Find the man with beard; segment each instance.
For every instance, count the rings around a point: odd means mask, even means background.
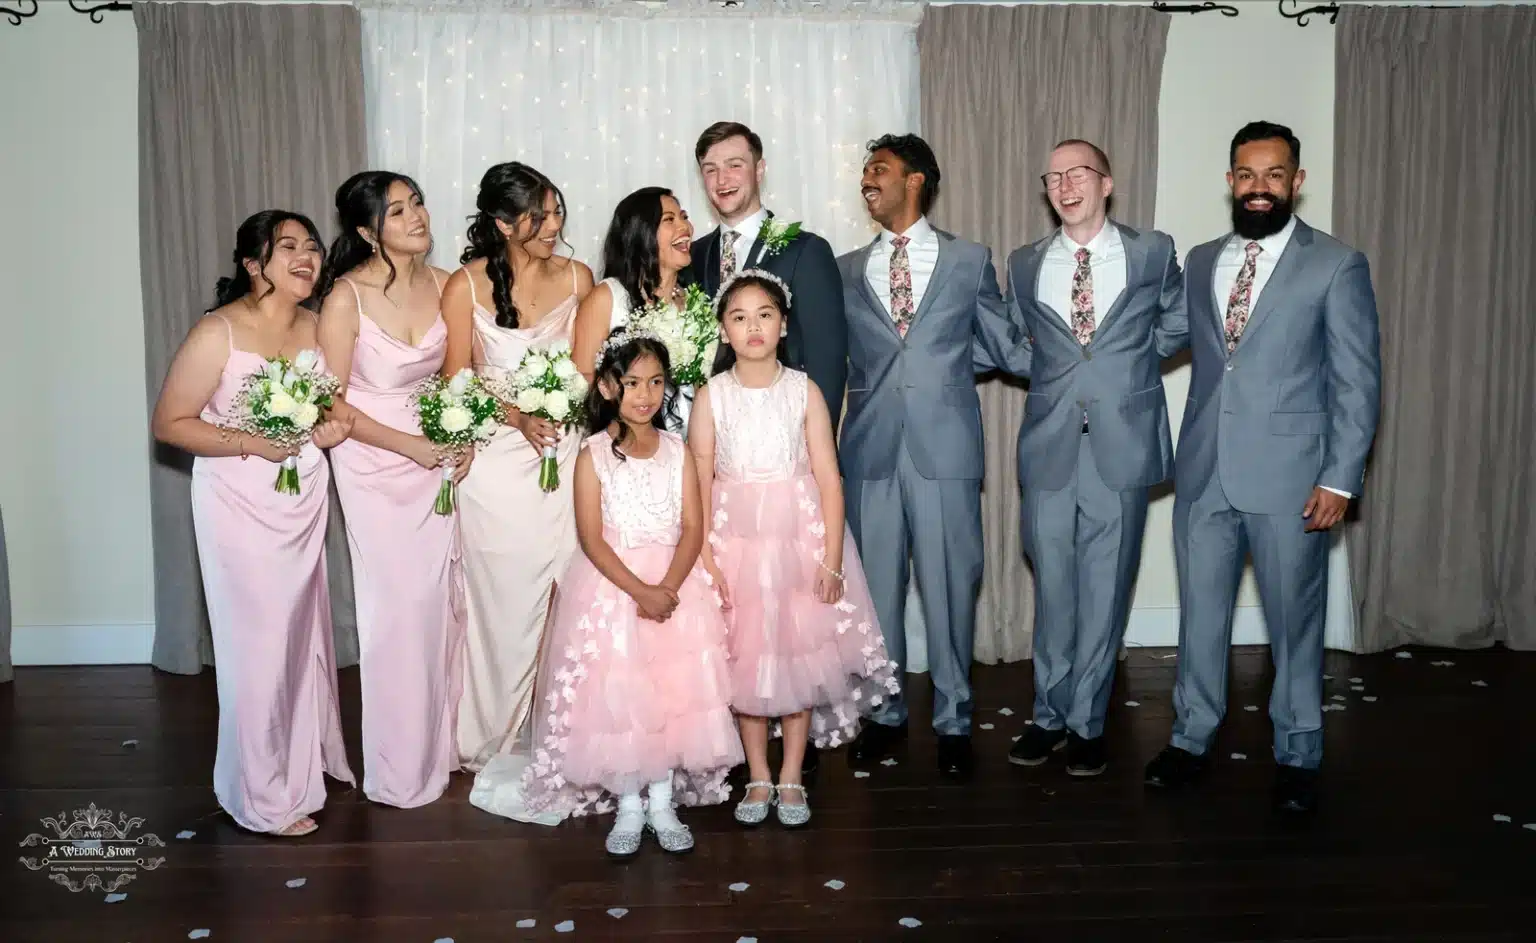
[[[835,438],[841,413],[847,370],[847,327],[844,313],[842,287],[834,254],[826,239],[800,227],[798,222],[779,219],[761,204],[760,188],[765,171],[761,138],[748,127],[736,122],[718,122],[703,131],[694,149],[706,192],[720,223],[716,230],[692,244],[692,269],[705,291],[713,298],[724,280],[747,268],[761,268],[781,277],[790,287],[795,302],[785,341],[785,356],[790,365],[804,370],[821,390],[830,410]]]
[[[975,375],[997,367],[1021,374],[1028,370],[1028,348],[1021,329],[1007,316],[989,249],[933,228],[926,217],[939,192],[940,170],[930,147],[916,135],[888,135],[870,143],[860,187],[869,212],[882,230],[872,243],[839,258],[850,339],[849,388],[840,452],[847,519],[857,545],[889,655],[899,666],[906,663],[904,613],[909,573],[915,571],[926,627],[939,770],[946,776],[963,777],[972,770],[970,673],[975,612],[983,559],[980,490],[985,456]],[[904,691],[881,704],[849,749],[851,762],[878,760],[907,734],[907,702]]]
[[[1380,375],[1377,311],[1366,257],[1293,216],[1293,205],[1306,175],[1299,167],[1299,142],[1288,127],[1256,121],[1238,131],[1229,150],[1234,234],[1192,249],[1186,261],[1186,298],[1194,368],[1175,459],[1174,541],[1180,588],[1180,638],[1172,742],[1147,766],[1146,783],[1155,788],[1176,788],[1196,780],[1208,766],[1208,752],[1224,713],[1233,609],[1244,558],[1251,553],[1276,668],[1270,701],[1276,769],[1273,802],[1281,812],[1313,812],[1322,750],[1322,672],[1329,529],[1342,518],[1352,496],[1359,493],[1378,418]]]

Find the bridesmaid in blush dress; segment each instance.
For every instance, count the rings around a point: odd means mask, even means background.
[[[576,544],[570,481],[581,438],[507,406],[506,425],[479,453],[459,492],[468,616],[464,691],[459,706],[458,745],[461,764],[478,773],[470,801],[480,807],[493,806],[496,786],[517,762],[510,755],[526,733],[545,624],[554,588]],[[577,305],[591,288],[592,274],[582,262],[554,255],[564,227],[564,198],[545,175],[516,162],[491,166],[482,179],[462,266],[448,281],[442,306],[448,330],[446,374],[471,365],[482,376],[498,378],[515,369],[528,349],[569,341]],[[561,485],[547,494],[538,485],[541,449],[556,446]]]
[[[402,808],[418,807],[439,798],[459,764],[454,741],[463,639],[463,603],[456,516],[434,514],[434,500],[442,480],[438,451],[421,435],[411,394],[421,381],[441,371],[448,341],[439,306],[442,276],[424,261],[431,246],[430,221],[419,187],[406,176],[370,170],[348,179],[335,194],[341,233],[333,245],[318,291],[323,300],[320,339],[327,358],[344,381],[345,407],[354,420],[351,439],[334,449],[331,456],[345,520],[353,571],[360,652],[362,700],[363,792],[371,801]],[[472,457],[467,454],[448,472],[457,480],[467,472]]]
[[[265,210],[247,219],[238,231],[234,275],[218,282],[216,309],[195,324],[173,360],[151,420],[155,439],[194,455],[191,491],[192,511],[215,656],[219,719],[213,786],[220,805],[242,828],[287,837],[309,834],[318,827],[310,816],[325,804],[324,773],[353,784],[341,738],[324,542],[328,507],[329,468],[321,451],[344,440],[351,420],[324,418],[315,428],[311,442],[298,449],[284,449],[265,439],[233,431],[232,405],[247,377],[276,355],[295,358],[301,350],[317,350],[315,317],[298,306],[312,294],[324,252],[313,222],[291,211]],[[297,454],[301,494],[287,496],[274,489],[279,462]]]

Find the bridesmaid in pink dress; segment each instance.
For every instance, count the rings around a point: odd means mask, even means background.
[[[470,802],[494,811],[497,784],[515,780],[513,749],[527,732],[544,628],[555,584],[575,548],[574,514],[570,486],[581,437],[508,407],[505,427],[479,453],[459,492],[468,618],[464,692],[459,705],[458,746],[461,764],[478,773]],[[462,266],[449,280],[442,301],[448,336],[445,375],[470,365],[482,376],[499,377],[516,368],[527,350],[569,340],[577,305],[591,288],[592,275],[586,264],[554,254],[564,225],[564,198],[546,176],[521,163],[502,163],[489,168],[481,182]],[[562,484],[547,494],[537,484],[542,447],[555,445]]]
[[[323,299],[320,341],[329,362],[343,379],[346,408],[355,421],[351,439],[331,452],[352,561],[359,638],[362,699],[363,792],[371,801],[402,808],[418,807],[439,798],[459,764],[454,741],[463,639],[463,603],[456,517],[435,514],[432,507],[442,479],[439,454],[421,434],[410,396],[418,384],[441,370],[447,346],[445,326],[439,311],[442,274],[424,262],[431,245],[430,220],[418,186],[406,176],[370,170],[350,178],[337,190],[336,203],[342,233],[333,245],[318,292]],[[462,479],[472,460],[467,454],[450,473]]]
[[[327,795],[323,774],[354,783],[343,749],[337,697],[324,540],[328,514],[329,468],[320,450],[344,441],[352,423],[345,417],[321,421],[308,445],[290,451],[261,438],[229,431],[232,404],[249,374],[262,369],[267,358],[317,349],[315,317],[297,306],[312,294],[324,252],[313,222],[295,213],[269,209],[247,219],[238,231],[234,276],[219,280],[216,309],[195,324],[172,362],[152,418],[153,437],[195,456],[191,488],[192,510],[215,655],[219,718],[213,789],[222,808],[245,829],[287,837],[308,834],[318,827],[310,815],[323,807]],[[297,454],[301,493],[293,497],[274,490],[279,462]]]

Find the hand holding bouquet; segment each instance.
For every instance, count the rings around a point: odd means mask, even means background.
[[[319,370],[319,352],[307,349],[299,352],[292,362],[282,357],[269,359],[262,370],[248,376],[233,405],[240,431],[266,439],[283,448],[296,449],[308,441],[323,412],[334,404],[333,398],[340,385],[336,378]],[[281,463],[274,489],[281,494],[297,495],[301,491],[296,455],[289,454]]]
[[[720,326],[709,299],[698,285],[690,285],[686,291],[681,308],[670,303],[655,303],[634,313],[630,319],[630,328],[648,330],[659,336],[667,349],[671,365],[671,378],[678,387],[701,387],[707,382],[712,372],[719,340]]]
[[[434,506],[434,512],[445,517],[456,509],[456,485],[452,479],[457,458],[476,444],[488,442],[498,427],[499,402],[473,371],[465,367],[449,379],[434,375],[417,387],[413,397],[423,436],[438,447],[444,458],[456,459],[443,464],[442,482]]]
[[[559,427],[570,428],[582,421],[588,384],[571,359],[571,351],[568,343],[561,341],[544,348],[531,348],[524,356],[518,367],[503,381],[501,395],[523,415],[541,418]],[[560,487],[556,447],[547,445],[541,451],[539,486],[546,494]]]

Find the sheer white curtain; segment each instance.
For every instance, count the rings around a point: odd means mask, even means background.
[[[456,268],[479,179],[495,163],[516,159],[547,173],[564,192],[568,206],[566,235],[575,256],[599,271],[601,243],[613,208],[623,196],[643,186],[662,185],[677,193],[700,237],[715,226],[692,153],[698,134],[717,120],[741,120],[763,137],[767,167],[763,202],[783,220],[801,220],[843,253],[867,242],[874,233],[857,191],[866,141],[883,134],[916,131],[919,126],[917,26],[922,4],[886,0],[748,1],[732,9],[702,0],[673,0],[662,7],[625,0],[373,0],[362,5],[370,162],[377,168],[407,173],[421,184],[432,215],[436,265]],[[924,627],[914,600],[908,602],[909,670],[926,671]]]

